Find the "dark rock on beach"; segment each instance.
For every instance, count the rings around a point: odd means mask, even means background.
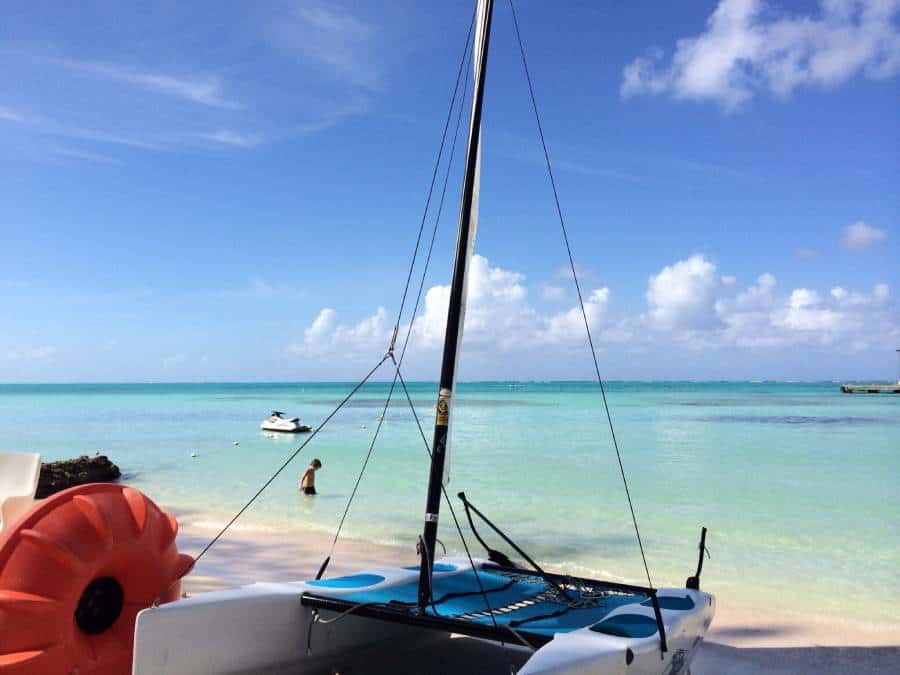
[[[36,498],[43,498],[65,489],[86,483],[105,482],[111,482],[117,480],[121,474],[119,468],[104,455],[99,455],[94,457],[82,456],[75,459],[46,463],[42,464],[39,482],[36,492]]]

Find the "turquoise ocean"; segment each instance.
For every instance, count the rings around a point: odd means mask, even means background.
[[[900,396],[841,395],[837,383],[670,382],[666,383],[610,382],[607,394],[654,583],[681,585],[696,565],[700,525],[708,526],[711,557],[704,566],[704,587],[718,595],[720,603],[837,614],[877,621],[900,622]],[[41,452],[46,461],[102,452],[119,464],[127,480],[159,503],[212,527],[226,522],[305,438],[260,433],[259,422],[276,408],[316,426],[352,387],[345,383],[253,384],[0,385],[0,450]],[[461,491],[538,560],[573,573],[642,582],[643,571],[618,467],[596,384],[573,382],[520,383],[488,382],[459,384],[452,426],[450,495]],[[272,485],[238,523],[246,529],[334,532],[363,462],[388,390],[386,382],[367,385]],[[346,536],[413,548],[423,515],[429,459],[405,398],[398,388],[343,531]],[[410,393],[429,440],[437,386],[433,383],[411,383]],[[296,489],[298,475],[314,456],[325,464],[317,479],[319,497],[303,497]],[[445,505],[440,537],[451,552],[462,551]]]

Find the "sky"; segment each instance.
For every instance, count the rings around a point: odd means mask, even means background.
[[[474,4],[470,2],[273,0],[254,3],[65,3],[7,0],[0,21],[0,382],[354,380],[382,358],[392,333]],[[890,379],[898,376],[895,349],[900,348],[900,2],[892,0],[629,2],[517,0],[516,7],[602,373],[611,379]],[[460,371],[464,380],[591,379],[592,367],[506,0],[496,1],[483,119],[480,215]],[[421,302],[411,316],[424,259],[419,256],[400,332],[412,335],[403,371],[408,379],[437,380],[458,211],[464,138],[459,137]],[[455,125],[455,111],[423,237],[429,240]]]

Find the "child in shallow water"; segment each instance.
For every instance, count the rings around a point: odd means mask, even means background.
[[[307,495],[313,495],[317,494],[315,487],[315,472],[322,467],[322,463],[318,458],[314,458],[301,477],[298,485],[298,489]]]

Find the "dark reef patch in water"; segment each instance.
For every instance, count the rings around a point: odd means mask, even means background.
[[[797,425],[857,425],[894,423],[894,420],[884,418],[849,416],[820,416],[786,415],[723,415],[719,416],[712,416],[698,417],[695,421],[706,422],[751,423]]]
[[[745,397],[741,398],[698,399],[678,400],[666,402],[671,405],[689,407],[708,407],[712,408],[723,407],[757,407],[761,405],[759,398]],[[821,406],[830,402],[823,400],[777,397],[767,397],[763,404],[768,407],[777,406],[792,407],[801,406]]]

